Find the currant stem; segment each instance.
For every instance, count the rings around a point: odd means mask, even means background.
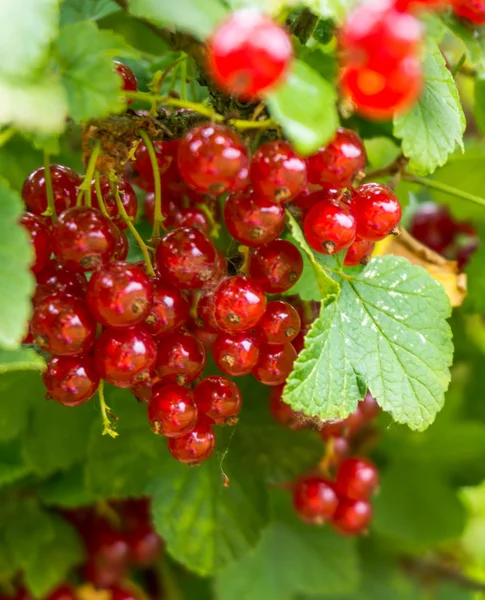
[[[0,147],[1,147],[5,144],[15,135],[16,131],[13,127],[9,127],[4,130],[4,131],[0,133]]]
[[[210,236],[216,239],[219,237],[219,233],[220,231],[221,225],[215,220],[213,212],[204,202],[199,205],[201,211],[206,215],[208,219],[211,226],[211,230],[209,233]]]
[[[119,434],[115,430],[109,419],[108,414],[110,410],[106,403],[104,395],[104,381],[101,379],[98,389],[103,426],[103,430],[102,435],[110,435],[112,438],[116,438]]]
[[[91,154],[89,160],[83,182],[78,189],[84,191],[85,206],[91,207],[91,184],[94,174],[96,168],[97,158],[98,158],[101,146],[101,140],[97,139],[95,143]]]
[[[160,233],[160,229],[163,224],[164,218],[162,212],[162,203],[161,180],[158,164],[154,147],[151,140],[145,130],[139,130],[139,134],[147,148],[152,168],[154,183],[154,192],[155,196],[154,209],[154,218],[152,238],[159,237]]]
[[[182,62],[187,60],[187,56],[185,55],[170,63],[160,76],[160,78],[155,87],[158,96],[160,94],[162,86],[170,72]]]
[[[407,173],[403,173],[403,179],[416,184],[445,193],[451,196],[470,201],[483,207],[485,207],[485,199],[480,197],[458,189],[436,181],[422,177],[417,176]]]
[[[106,208],[102,195],[100,183],[100,173],[96,170],[94,174],[95,186],[96,195],[97,197],[100,210],[104,217],[111,220],[111,218]]]
[[[180,64],[180,74],[181,72],[180,81],[180,85],[181,99],[185,101],[187,100],[187,61],[185,61]]]
[[[57,216],[55,206],[50,167],[50,158],[48,153],[44,151],[44,173],[46,185],[47,209],[43,214],[43,216],[50,216],[54,224],[57,220]]]

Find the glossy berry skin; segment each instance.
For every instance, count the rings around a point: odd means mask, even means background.
[[[324,201],[315,205],[308,213],[304,221],[304,231],[305,237],[310,246],[319,253],[328,254],[332,254],[337,253],[349,247],[355,239],[357,231],[357,226],[356,219],[347,206],[342,203],[338,206],[328,201]]]
[[[282,395],[285,385],[280,385],[271,387],[270,394],[270,402],[269,406],[271,415],[277,423],[292,430],[297,430],[303,428],[305,416],[303,414],[293,410],[289,404],[283,402]]]
[[[267,301],[262,287],[251,278],[243,276],[233,276],[222,281],[216,289],[214,293],[214,315],[215,321],[220,329],[227,332],[237,332],[246,331],[256,326],[263,315],[266,308]]]
[[[212,293],[208,293],[200,297],[200,298],[197,304],[197,312],[196,325],[203,328],[209,332],[214,333],[218,333],[221,331],[218,326],[215,320],[214,311],[215,311],[214,298]]]
[[[172,218],[167,219],[165,223],[166,227],[188,227],[200,230],[205,234],[209,235],[211,228],[211,224],[207,215],[204,211],[196,207],[188,207],[179,210],[174,214]]]
[[[148,403],[152,396],[153,388],[161,379],[152,372],[149,377],[131,387],[130,391],[140,403]]]
[[[47,596],[46,600],[76,600],[77,597],[74,590],[70,585],[66,584],[61,586],[57,588]]]
[[[248,188],[227,198],[224,208],[224,220],[229,233],[239,242],[250,247],[257,247],[267,243],[278,237],[283,231],[285,223],[285,210],[282,205],[256,195],[252,189]]]
[[[148,182],[153,182],[153,171],[151,162],[147,147],[142,141],[138,145],[134,155],[134,167],[141,177]],[[159,171],[161,176],[168,170],[173,160],[176,160],[176,152],[175,156],[171,153],[166,151],[171,149],[170,142],[164,142],[160,140],[153,140],[152,143],[154,150]],[[178,144],[174,147],[178,152]]]
[[[236,418],[241,409],[242,401],[242,395],[237,385],[226,377],[222,376],[209,376],[201,381],[194,390],[194,394],[195,402],[200,413],[204,414],[217,425],[232,424],[236,422]]]
[[[375,246],[373,242],[361,239],[357,237],[348,249],[345,256],[344,263],[345,266],[355,266],[368,264],[370,258]]]
[[[439,205],[432,202],[426,202],[419,205],[412,219],[409,231],[417,240],[436,252],[441,253],[453,242],[458,232],[457,224],[453,220],[447,208],[443,205]]]
[[[190,187],[198,192],[218,195],[238,189],[241,178],[247,177],[248,171],[248,159],[246,147],[238,135],[231,129],[223,125],[206,123],[194,127],[185,134],[180,143],[178,154],[178,167],[183,178]]]
[[[218,335],[213,344],[212,349],[212,355],[216,364],[221,371],[231,376],[240,376],[249,374],[257,363],[259,356],[259,348],[260,342],[256,335],[249,332],[244,332],[232,335],[223,333]]]
[[[214,275],[216,267],[216,250],[210,239],[200,231],[192,228],[179,228],[167,233],[156,248],[156,262],[162,276],[163,281],[182,289],[194,289],[201,288]]]
[[[101,377],[111,384],[121,388],[131,387],[144,380],[149,378],[157,357],[157,347],[150,335],[140,326],[126,328],[111,328],[104,331],[96,341],[94,349],[94,355],[96,366]]]
[[[75,297],[58,294],[54,294],[37,303],[35,307],[31,322],[31,329],[34,339],[34,343],[50,354],[55,355],[68,356],[88,352],[93,344],[96,332],[96,322],[91,314],[85,301]]]
[[[334,516],[339,502],[334,486],[331,482],[321,477],[313,476],[309,476],[299,479],[296,483],[293,492],[293,502],[295,510],[298,516],[305,521],[312,524],[321,525]]]
[[[390,72],[383,70],[378,66],[354,67],[350,66],[344,69],[341,80],[342,91],[351,99],[359,113],[367,118],[375,120],[389,120],[396,114],[402,113],[409,109],[416,102],[420,95],[423,87],[423,75],[420,61],[416,58],[411,56],[395,64]]]
[[[364,500],[354,500],[346,498],[340,498],[338,506],[332,520],[333,527],[341,534],[346,535],[357,535],[366,531],[372,519],[373,512],[371,504]]]
[[[465,19],[476,25],[480,26],[485,25],[485,0],[451,0],[451,5],[454,12],[457,17]]]
[[[336,488],[339,495],[355,500],[368,500],[371,495],[376,491],[379,481],[378,473],[374,464],[367,460],[362,458],[349,458],[342,463],[338,471],[336,481]]]
[[[205,367],[206,361],[206,355],[204,346],[196,337],[189,333],[184,331],[177,331],[165,336],[161,337],[158,344],[158,355],[155,370],[162,383],[172,382],[180,384],[187,384],[199,377]]]
[[[272,294],[280,293],[290,289],[299,279],[303,270],[303,260],[300,252],[294,244],[285,240],[278,239],[256,249],[252,254],[250,259],[249,270],[251,277],[263,288],[265,292]]]
[[[357,133],[349,129],[339,128],[333,140],[307,159],[308,177],[309,182],[320,185],[326,188],[341,188],[350,186],[354,177],[360,170],[364,169],[367,161],[365,148],[362,140]]]
[[[73,407],[78,406],[88,401],[95,393],[99,384],[99,377],[93,359],[86,355],[78,355],[76,356],[63,356],[53,357],[48,361],[46,369],[42,375],[43,381],[49,397],[65,406]]]
[[[265,344],[280,345],[288,343],[293,341],[300,331],[301,327],[301,322],[300,317],[296,309],[288,303],[281,301],[272,301],[267,304],[266,310],[258,326],[258,332],[262,340]]]
[[[293,56],[292,44],[287,33],[271,19],[256,11],[240,10],[234,12],[217,28],[209,42],[207,62],[209,74],[219,88],[228,94],[247,100],[256,98],[264,91],[282,82]]]
[[[120,76],[122,80],[122,89],[126,91],[137,91],[137,80],[135,75],[129,67],[123,63],[118,61],[113,61],[114,66],[115,70]],[[128,100],[129,105],[133,100]]]
[[[69,168],[58,164],[51,164],[50,169],[55,207],[58,214],[70,207],[75,206],[77,198],[78,191],[77,187],[82,183],[82,179],[76,172]],[[47,210],[47,197],[46,190],[45,171],[44,167],[40,167],[31,173],[24,182],[22,190],[22,197],[30,212],[40,216]]]
[[[296,351],[290,342],[283,345],[277,345],[261,344],[259,351],[259,356],[258,361],[252,371],[252,373],[256,379],[265,385],[272,386],[279,385],[285,382],[293,368],[293,364],[297,357]]]
[[[191,432],[182,436],[168,439],[168,448],[173,458],[184,464],[197,465],[206,460],[211,456],[215,448],[215,437],[211,424],[205,420],[200,420]]]
[[[307,184],[307,170],[305,161],[295,153],[288,142],[281,140],[275,140],[264,143],[256,152],[251,160],[250,175],[253,188],[259,196],[274,202],[284,203],[305,189]]]
[[[153,294],[151,307],[145,321],[145,328],[154,336],[166,334],[175,330],[184,324],[189,319],[189,304],[182,295],[179,289],[172,286],[163,284],[160,280],[153,281]]]
[[[107,264],[93,274],[87,286],[86,299],[91,312],[98,322],[107,327],[126,327],[138,324],[144,321],[148,315],[151,308],[152,298],[152,285],[149,278],[141,269],[134,265],[126,262],[119,261]]]
[[[100,177],[100,187],[103,201],[108,213],[113,219],[114,224],[121,230],[125,230],[129,227],[119,214],[115,193],[113,193],[108,177]],[[121,202],[127,214],[131,219],[135,219],[138,211],[138,203],[135,191],[131,185],[126,179],[122,179],[116,185],[119,192]],[[92,193],[92,207],[99,209],[99,204],[95,187],[94,180],[91,187]]]
[[[391,189],[384,185],[379,183],[368,183],[359,187],[352,201],[351,210],[357,223],[357,235],[361,238],[368,241],[375,242],[379,241],[390,235],[398,225],[400,221],[402,213],[401,207],[397,197]]]
[[[104,217],[98,209],[80,206],[68,209],[61,214],[52,229],[53,251],[59,261],[65,265],[68,269],[76,271],[88,271],[93,270],[108,262],[112,257],[116,247],[117,237],[117,229],[111,222]]]
[[[306,191],[300,194],[292,201],[300,210],[304,217],[314,205],[321,201],[330,201],[338,205],[340,201],[345,201],[346,196],[346,192],[339,189],[331,188],[327,188],[312,192]]]
[[[31,213],[24,213],[20,220],[20,224],[28,231],[29,239],[34,251],[34,262],[31,268],[34,274],[38,273],[47,266],[52,250],[50,230],[43,219]]]
[[[118,261],[122,261],[126,260],[129,250],[129,244],[128,239],[126,235],[123,231],[118,230],[117,237],[113,254],[113,260]]]
[[[165,384],[162,382],[155,385],[153,390],[152,397],[148,405],[147,412],[149,422],[154,433],[163,435],[169,437],[177,437],[188,433],[193,430],[197,422],[198,412],[194,399],[194,395],[190,389],[173,383]]]
[[[83,298],[87,285],[87,281],[84,273],[80,273],[68,270],[61,264],[57,260],[51,259],[42,270],[36,274],[37,285],[35,290],[34,303],[38,302],[51,295],[56,293],[69,295]]]

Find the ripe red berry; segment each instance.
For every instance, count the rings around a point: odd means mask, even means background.
[[[420,10],[438,10],[446,7],[448,0],[395,0],[395,7],[399,10],[412,12],[416,12]]]
[[[247,151],[243,142],[235,132],[226,126],[208,123],[194,127],[185,134],[180,143],[178,154],[178,166],[181,174],[186,183],[195,190],[204,193],[219,195],[223,193],[236,190],[240,184],[241,180],[247,177],[248,171],[248,160]]]
[[[243,191],[230,196],[226,201],[224,208],[224,218],[226,226],[229,232],[237,241],[250,247],[256,247],[269,242],[277,237],[283,232],[285,221],[285,210],[283,206],[272,201],[257,196],[250,187]]]
[[[137,80],[135,75],[129,67],[123,63],[118,61],[113,61],[115,70],[120,76],[122,80],[122,89],[126,91],[137,91]],[[128,100],[127,103],[130,104],[134,100]]]
[[[275,140],[264,143],[256,152],[251,160],[250,174],[251,182],[256,194],[270,201],[284,203],[305,189],[307,184],[306,162],[294,152],[289,143],[283,140]]]
[[[346,498],[340,498],[337,509],[333,517],[332,522],[335,529],[340,533],[344,535],[357,535],[366,531],[372,519],[372,507],[370,503],[364,500],[354,500]]]
[[[50,354],[69,356],[89,351],[94,342],[96,331],[96,323],[89,310],[86,302],[76,297],[58,294],[47,297],[36,304],[31,322],[31,329],[34,339],[34,343]]]
[[[390,235],[398,225],[400,221],[402,213],[401,207],[398,199],[394,192],[385,185],[378,183],[367,183],[358,188],[351,204],[351,211],[354,216],[357,223],[357,235],[364,240],[375,242],[379,241]]]
[[[347,194],[346,191],[342,191],[341,189],[328,188],[312,192],[306,191],[300,194],[291,201],[301,210],[303,218],[307,214],[310,209],[316,204],[321,201],[330,201],[338,205],[340,201],[345,202]]]
[[[305,416],[303,414],[293,410],[289,404],[283,402],[282,395],[285,385],[280,385],[271,387],[270,392],[270,402],[269,406],[271,414],[275,421],[281,425],[293,430],[303,429]]]
[[[138,523],[138,524],[126,534],[130,549],[130,558],[132,563],[137,566],[147,567],[153,564],[159,556],[163,547],[162,541],[160,537],[149,523]],[[110,600],[114,600],[115,596]]]
[[[300,317],[296,309],[288,303],[281,301],[273,301],[268,303],[266,310],[258,326],[258,332],[262,340],[265,344],[280,345],[288,343],[293,341],[300,331],[301,327],[301,322]]]
[[[333,484],[329,481],[321,477],[311,476],[300,478],[296,483],[293,492],[293,502],[296,513],[303,520],[312,524],[321,525],[327,520],[333,517],[338,505],[338,498]]]
[[[441,253],[453,242],[458,231],[457,225],[451,216],[446,206],[437,204],[433,202],[426,202],[419,205],[411,221],[409,231],[416,239],[436,252]]]
[[[148,403],[152,396],[153,387],[160,381],[159,377],[152,373],[151,373],[149,377],[131,387],[130,391],[140,403]]]
[[[98,209],[80,206],[68,209],[62,213],[52,230],[53,250],[58,260],[71,270],[80,271],[88,271],[93,270],[108,262],[112,257],[115,250],[117,239],[117,229],[110,221],[103,217]]]
[[[176,331],[168,335],[161,337],[158,343],[158,355],[155,368],[155,372],[160,378],[162,383],[173,382],[180,384],[187,384],[197,379],[205,368],[206,360],[206,355],[204,346],[196,337],[185,331]]]
[[[109,588],[110,595],[110,600],[138,600],[136,596],[131,591],[126,589],[119,586],[113,586]]]
[[[134,167],[141,177],[147,182],[152,184],[153,180],[153,170],[147,146],[142,142],[140,142],[137,147],[134,156]],[[172,147],[170,146],[171,142],[164,142],[160,140],[153,140],[152,143],[155,154],[158,167],[161,176],[166,172],[174,160],[176,161],[176,155],[169,151],[175,148],[178,152],[178,144]]]
[[[90,535],[87,541],[87,545],[89,560],[84,573],[87,579],[93,582],[95,586],[105,588],[115,584],[122,579],[128,568],[130,556],[130,549],[125,533],[117,531],[103,522],[96,526]]]
[[[50,397],[64,406],[68,406],[72,407],[81,405],[90,399],[96,391],[99,384],[99,378],[92,358],[86,355],[79,355],[75,356],[67,356],[53,357],[48,361],[46,371],[42,374],[43,382]]]
[[[285,76],[293,55],[292,45],[287,32],[269,18],[258,12],[247,10],[234,11],[215,31],[208,44],[208,70],[215,83],[227,94],[236,96],[244,100],[254,99],[262,92],[280,83]]]
[[[122,261],[126,260],[129,250],[129,244],[128,239],[126,235],[123,231],[118,230],[117,237],[113,254],[113,260],[118,261]]]
[[[119,229],[124,230],[129,227],[119,214],[115,193],[113,191],[109,179],[104,176],[100,178],[100,187],[103,201],[107,211],[110,216]],[[135,191],[127,179],[122,179],[116,184],[119,194],[121,202],[128,216],[134,220],[136,217],[138,209],[138,203]],[[96,189],[93,181],[91,186],[92,202],[93,207],[99,209],[99,204]]]
[[[98,371],[103,379],[115,386],[123,388],[131,387],[150,377],[150,373],[155,363],[157,355],[157,347],[150,335],[142,328],[138,326],[127,328],[112,328],[105,330],[95,343],[94,352],[95,361]]]
[[[50,171],[56,212],[59,213],[75,205],[77,199],[78,191],[77,187],[82,183],[82,179],[76,172],[69,168],[58,164],[51,164]],[[24,182],[22,190],[22,197],[27,206],[29,211],[37,215],[42,215],[47,209],[47,200],[45,174],[45,168],[41,167],[32,172]]]
[[[215,247],[209,238],[199,230],[188,228],[179,228],[167,233],[156,248],[156,262],[164,281],[182,289],[192,289],[201,288],[215,273],[217,256]]]
[[[246,331],[257,325],[266,308],[267,301],[263,290],[260,285],[248,277],[242,276],[232,276],[222,281],[216,289],[214,293],[214,313],[215,321],[220,329],[227,332],[237,332]]]
[[[314,206],[308,213],[304,222],[304,231],[305,237],[310,246],[319,253],[330,254],[337,253],[349,247],[354,241],[356,236],[357,226],[356,219],[347,206],[342,203],[338,206],[329,201],[322,201]]]
[[[204,211],[196,207],[188,207],[179,210],[170,218],[166,220],[165,225],[168,227],[186,227],[198,229],[208,236],[212,228],[211,224],[207,215]]]
[[[197,386],[194,391],[194,397],[199,412],[204,414],[212,420],[217,425],[232,424],[236,422],[236,418],[241,409],[242,401],[242,395],[237,385],[226,377],[222,376],[209,376],[203,380]]]
[[[51,259],[40,273],[36,274],[37,287],[35,291],[34,304],[53,294],[66,294],[78,297],[83,298],[86,290],[87,282],[85,274],[68,270],[56,260]]]
[[[196,326],[203,328],[207,331],[213,333],[218,333],[221,331],[216,323],[214,313],[215,309],[214,302],[214,297],[212,293],[208,293],[202,296],[201,296],[197,304],[197,313]]]
[[[354,412],[345,419],[337,422],[328,422],[324,424],[321,430],[321,434],[324,440],[327,441],[332,437],[353,437],[364,425],[367,420],[359,406]]]
[[[378,486],[379,479],[377,470],[374,464],[367,460],[362,458],[347,458],[341,465],[338,471],[336,481],[336,489],[341,496],[355,500],[368,500],[371,495],[375,492]]]
[[[366,420],[370,421],[377,417],[380,411],[380,407],[374,398],[369,391],[368,391],[365,397],[359,404],[359,409]]]
[[[105,265],[93,274],[88,284],[86,294],[86,300],[93,315],[99,323],[107,327],[125,327],[135,325],[145,320],[151,308],[152,296],[152,285],[147,275],[138,267],[129,263],[119,261]]]
[[[76,600],[77,597],[73,588],[70,584],[66,584],[57,588],[46,597],[46,600]]]
[[[162,334],[166,334],[177,329],[187,321],[189,317],[189,305],[178,288],[163,284],[160,280],[154,280],[152,304],[148,315],[145,320],[145,327],[154,337]]]
[[[223,333],[218,335],[213,344],[212,349],[212,355],[216,364],[221,371],[231,376],[238,376],[250,374],[256,364],[259,356],[259,340],[256,335],[249,332],[243,332],[232,335]]]
[[[480,242],[478,237],[473,237],[468,239],[465,243],[458,248],[456,255],[456,259],[458,266],[460,270],[464,269],[468,264],[471,258],[480,246]]]
[[[198,412],[194,399],[194,395],[190,389],[173,383],[165,384],[161,382],[154,386],[152,395],[147,409],[148,419],[154,433],[160,434],[169,437],[175,437],[186,434],[193,430],[197,422]]]
[[[168,447],[171,454],[177,461],[187,464],[196,465],[208,459],[212,454],[215,448],[215,437],[211,424],[205,420],[200,420],[191,432],[175,438],[168,438]]]
[[[451,5],[456,16],[467,20],[476,25],[480,26],[485,25],[485,0],[451,0]]]
[[[31,268],[34,274],[39,273],[48,263],[52,251],[50,230],[43,219],[31,213],[24,213],[20,220],[20,224],[28,231],[29,239],[34,251],[34,262]]]
[[[261,344],[259,351],[259,356],[258,361],[252,371],[255,378],[262,383],[269,386],[279,385],[285,382],[293,368],[293,364],[297,357],[296,351],[290,342],[283,345],[277,345]]]
[[[350,186],[355,175],[361,170],[365,168],[366,162],[366,152],[363,142],[357,133],[349,129],[339,128],[333,140],[307,159],[308,171],[308,179],[311,183],[320,185],[327,188],[341,188]]]
[[[251,254],[249,269],[251,277],[263,288],[265,292],[273,294],[280,293],[288,290],[297,282],[301,275],[303,270],[303,260],[300,252],[296,246],[287,240],[276,239],[265,245],[258,248]]]
[[[374,249],[375,243],[356,237],[354,241],[348,249],[345,256],[344,263],[345,266],[351,266],[364,265],[368,264],[371,255]]]

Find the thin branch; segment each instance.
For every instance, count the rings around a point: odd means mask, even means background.
[[[483,198],[458,189],[431,179],[417,176],[407,173],[403,173],[403,179],[410,182],[435,190],[440,191],[454,197],[467,200],[483,207],[485,207],[485,199]]]

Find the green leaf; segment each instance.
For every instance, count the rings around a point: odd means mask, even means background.
[[[80,22],[65,26],[61,31],[57,44],[62,80],[67,94],[70,114],[75,121],[85,121],[91,118],[103,117],[111,113],[121,112],[126,106],[120,93],[121,79],[114,70],[112,60],[116,55],[136,55],[136,51],[129,47],[122,37],[110,31],[100,31],[94,22]]]
[[[468,26],[465,22],[465,20],[461,21],[445,11],[442,16],[442,19],[448,27],[464,44],[467,51],[468,57],[472,64],[480,64],[485,67],[485,33],[481,27],[476,28]]]
[[[38,400],[42,401],[45,393],[41,378],[36,373],[30,372],[12,372],[0,376],[0,440],[7,441],[17,437],[27,426],[31,408],[33,402]]]
[[[216,600],[293,600],[297,594],[318,595],[343,594],[355,591],[359,576],[358,561],[355,540],[339,536],[328,527],[320,528],[298,521],[296,516],[288,510],[286,514],[271,522],[257,548],[239,561],[226,569],[215,578]]]
[[[30,473],[30,469],[25,463],[22,456],[21,447],[18,440],[14,440],[7,443],[0,444],[0,486],[10,484],[23,478]]]
[[[0,4],[0,54],[3,58],[0,62],[0,77],[10,77],[13,81],[26,76],[31,77],[32,73],[45,59],[50,44],[54,39],[58,31],[59,8],[59,0],[25,0],[20,3],[15,0],[3,0]]]
[[[14,351],[0,350],[0,376],[8,372],[25,370],[42,371],[45,369],[45,361],[35,350],[31,348],[22,347]]]
[[[121,7],[113,0],[64,0],[61,5],[61,26],[79,21],[88,20],[99,20],[121,10]]]
[[[338,118],[336,106],[337,97],[334,85],[327,81],[305,63],[298,59],[293,62],[293,66],[284,84],[267,95],[267,100],[271,115],[282,127],[286,135],[292,143],[297,151],[303,155],[310,155],[331,139],[338,125]]]
[[[467,277],[467,296],[463,307],[466,311],[483,314],[485,311],[485,278],[483,274],[483,266],[485,263],[485,237],[483,237],[485,230],[482,228],[481,242],[477,251],[473,254],[469,263],[465,270]]]
[[[408,113],[394,117],[394,135],[402,140],[402,150],[405,156],[410,159],[409,168],[418,175],[426,175],[434,172],[436,168],[445,164],[450,154],[455,150],[457,146],[463,149],[463,134],[466,126],[466,122],[455,83],[438,46],[433,44],[426,57],[424,66],[425,76],[425,88],[418,102]]]
[[[202,40],[211,34],[215,27],[225,16],[226,10],[220,0],[179,0],[175,3],[171,0],[128,0],[129,11],[135,16],[143,18],[157,25],[169,24],[175,26],[177,30],[184,31]]]
[[[57,506],[62,508],[71,509],[92,504],[97,500],[97,496],[88,489],[85,482],[85,472],[84,465],[77,465],[68,471],[57,473],[49,479],[43,483],[39,489],[39,497],[44,504]]]
[[[449,301],[443,288],[423,268],[411,265],[406,259],[391,256],[374,258],[358,276],[342,278],[340,294],[336,301],[327,306],[323,305],[320,317],[315,321],[306,337],[305,348],[300,354],[285,387],[284,398],[294,409],[325,420],[345,417],[354,411],[368,387],[381,407],[390,413],[396,421],[407,424],[413,429],[422,430],[431,424],[444,403],[444,393],[450,381],[449,366],[452,360],[451,330],[446,320],[451,314]]]
[[[325,48],[320,44],[316,44],[310,47],[299,43],[298,40],[294,40],[297,47],[297,56],[333,85],[336,78],[338,68],[336,56],[334,50],[330,51]]]
[[[485,72],[480,72],[475,79],[474,94],[474,101],[473,110],[475,118],[476,123],[481,133],[485,133]]]
[[[331,18],[341,24],[350,10],[358,4],[358,0],[304,0],[303,4],[309,8],[315,15],[325,19]]]

